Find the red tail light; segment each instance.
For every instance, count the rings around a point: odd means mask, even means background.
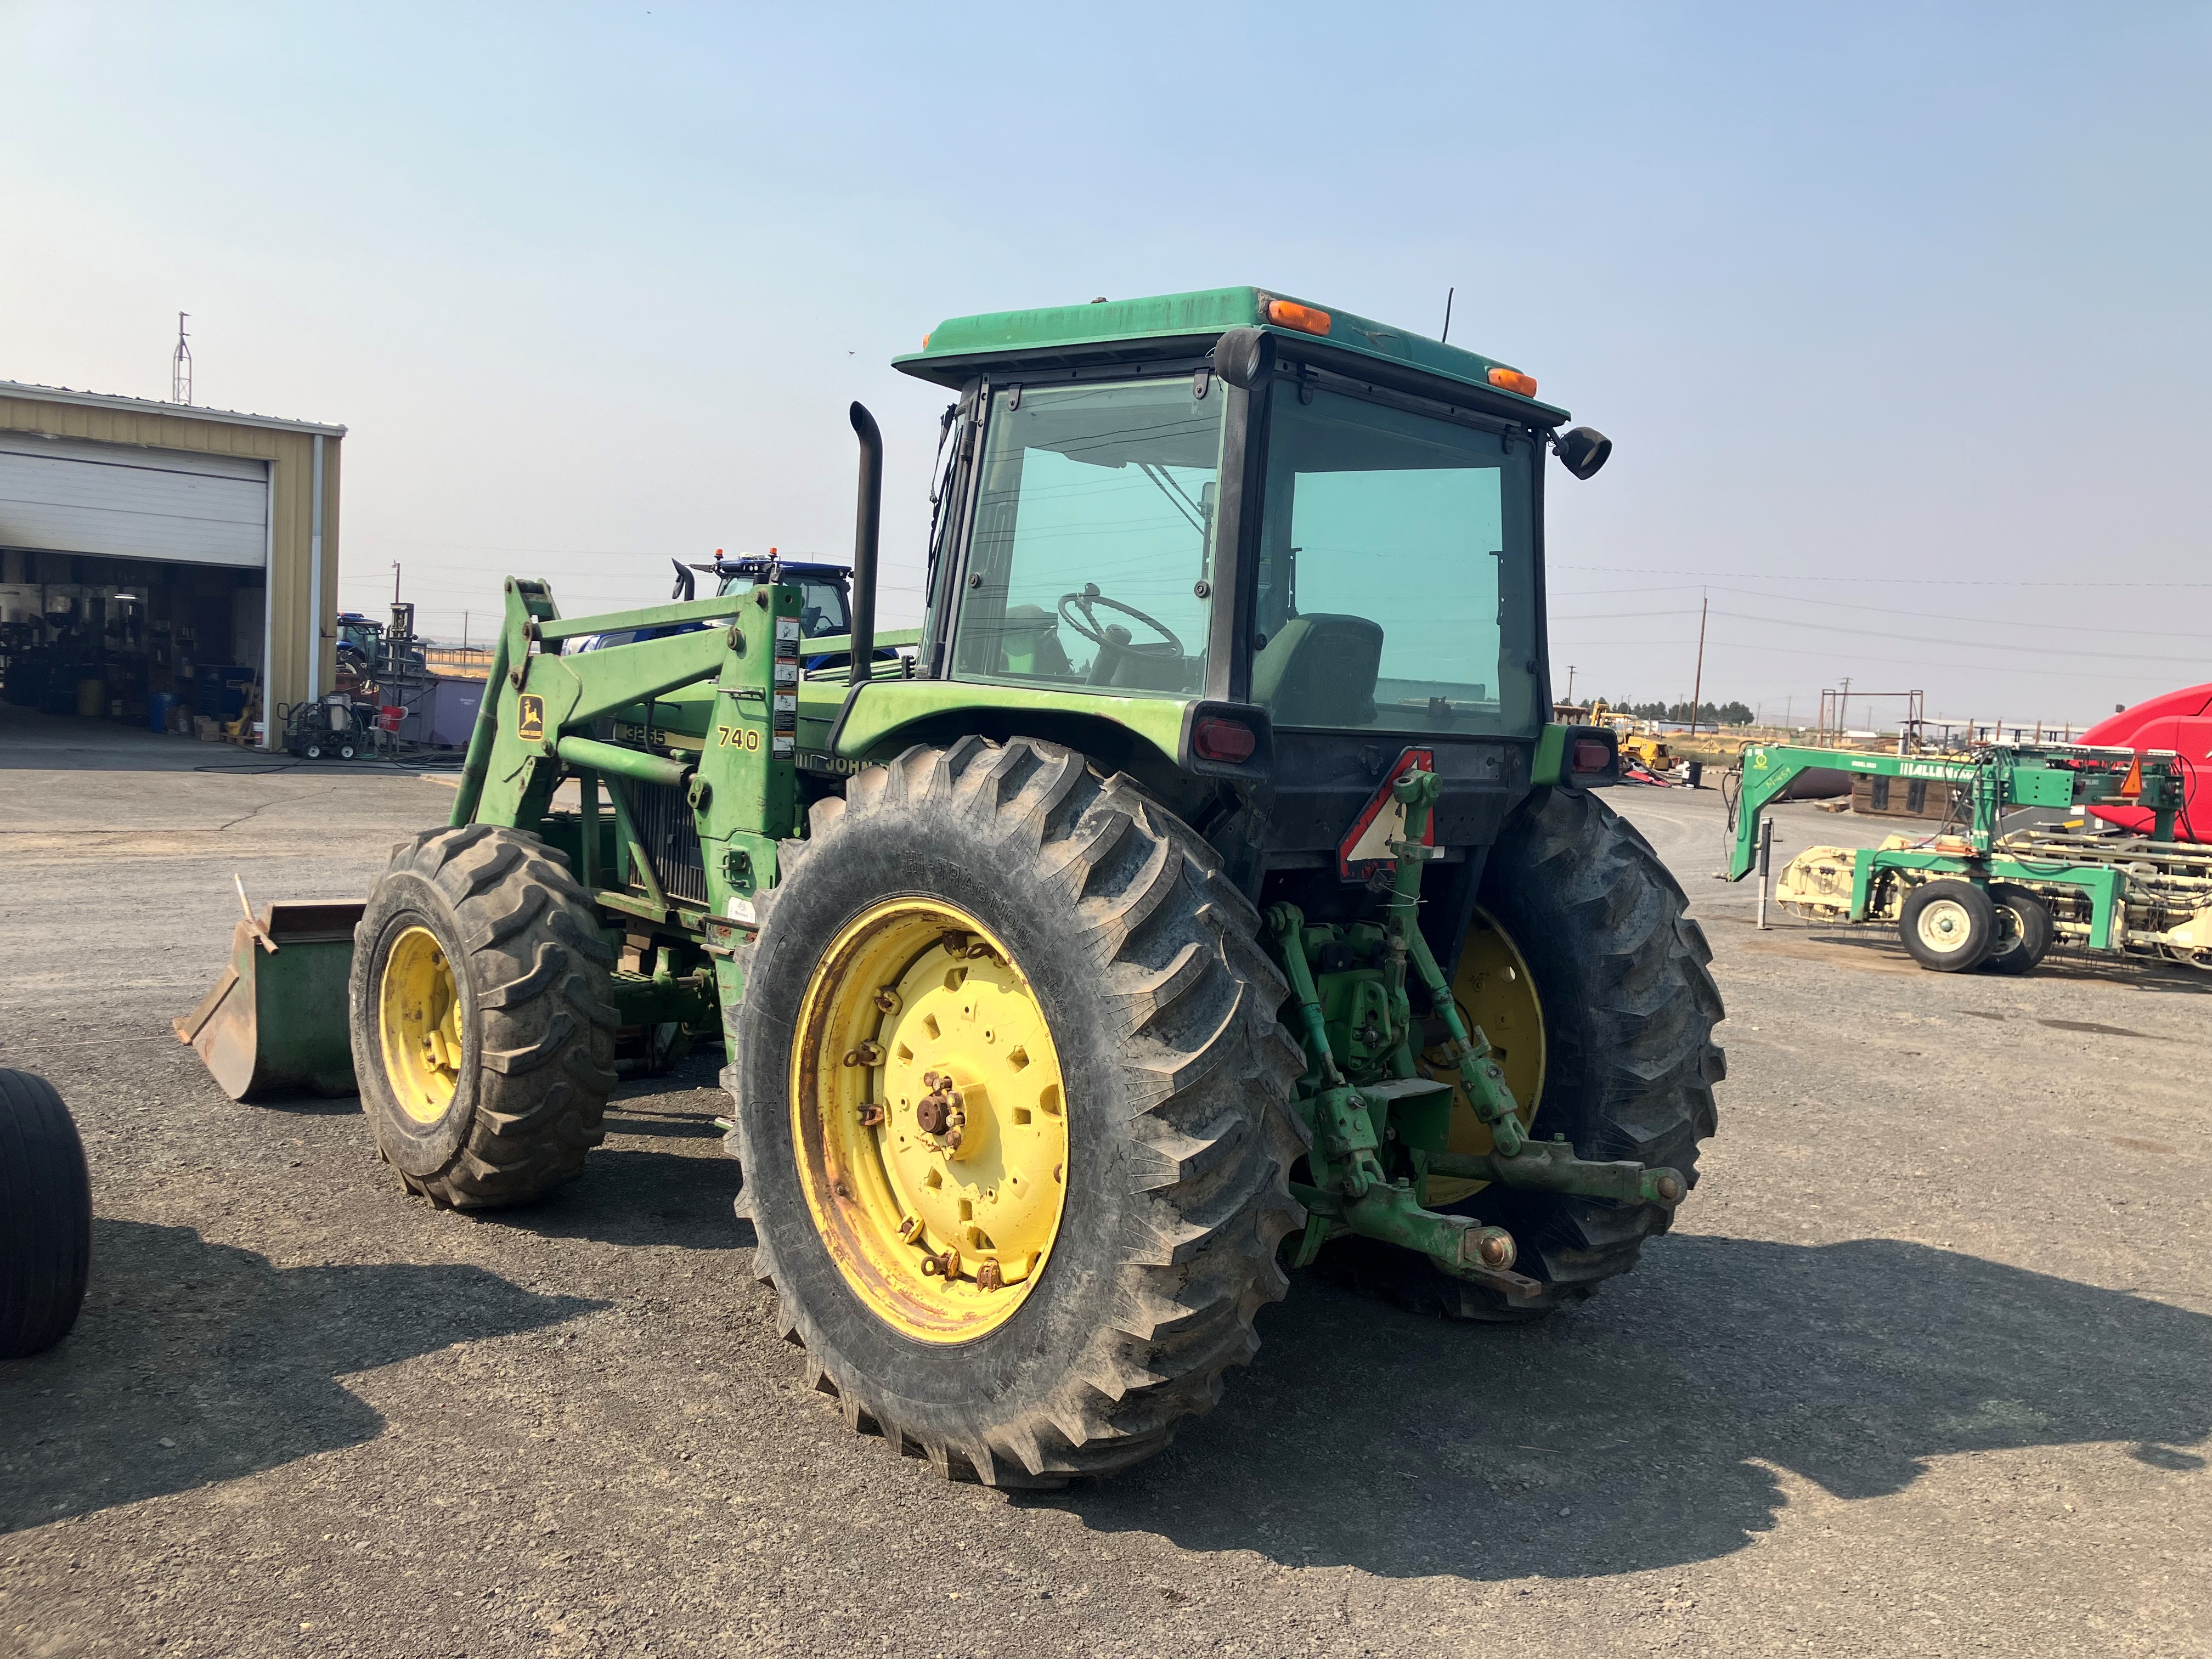
[[[1577,741],[1573,746],[1572,769],[1577,774],[1602,772],[1607,769],[1613,762],[1612,751],[1601,742],[1584,739]]]
[[[1216,762],[1236,763],[1249,760],[1256,749],[1256,736],[1249,727],[1236,721],[1211,715],[1197,720],[1193,735],[1194,748],[1200,757]]]

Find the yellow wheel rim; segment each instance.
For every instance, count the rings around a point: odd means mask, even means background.
[[[416,1122],[434,1123],[450,1109],[458,1087],[463,1050],[460,1002],[450,963],[440,941],[428,929],[411,926],[393,942],[384,965],[380,1000],[380,1033],[387,1084],[401,1109]]]
[[[794,1034],[791,1087],[793,1141],[802,1186],[820,1236],[849,1286],[874,1313],[906,1336],[941,1344],[969,1340],[1004,1324],[1038,1283],[1060,1226],[1067,1179],[1068,1141],[1063,1079],[1048,1024],[1030,983],[1001,942],[966,912],[939,900],[899,899],[876,904],[844,927],[825,951],[803,1000]]]
[[[1528,964],[1516,945],[1486,911],[1477,908],[1454,976],[1453,994],[1463,1023],[1480,1029],[1496,1050],[1524,1127],[1533,1123],[1546,1076],[1546,1044],[1541,1007]],[[1455,1093],[1448,1145],[1453,1152],[1480,1154],[1492,1151],[1493,1137],[1462,1093]],[[1439,1177],[1430,1180],[1426,1194],[1431,1205],[1451,1204],[1483,1188],[1486,1182]],[[1422,1055],[1426,1073],[1458,1084],[1459,1071],[1444,1064],[1442,1048],[1431,1048]]]

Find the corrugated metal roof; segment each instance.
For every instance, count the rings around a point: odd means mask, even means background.
[[[122,396],[0,380],[0,396],[99,408],[107,408],[160,416],[342,437],[348,432],[346,427]]]

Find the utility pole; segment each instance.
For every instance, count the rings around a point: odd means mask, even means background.
[[[1837,719],[1837,734],[1839,742],[1848,728],[1847,712],[1848,696],[1851,682],[1850,676],[1841,678],[1841,690],[1838,702]]]
[[[1702,660],[1705,641],[1707,609],[1710,599],[1701,595],[1700,628],[1695,676],[1690,708],[1690,732],[1692,736],[1697,732],[1702,682]]]
[[[470,612],[465,608],[464,616],[464,634],[463,648],[467,650],[470,641]]]
[[[1570,677],[1565,701],[1568,704],[1571,705],[1573,702],[1573,686],[1576,670],[1576,665],[1570,664]]]

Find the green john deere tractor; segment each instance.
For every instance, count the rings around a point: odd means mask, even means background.
[[[1619,774],[1612,730],[1549,724],[1541,556],[1546,450],[1587,478],[1611,446],[1534,397],[1534,380],[1475,354],[1284,296],[1244,288],[947,321],[897,368],[945,388],[921,629],[874,628],[881,445],[865,409],[850,638],[802,640],[799,592],[787,584],[613,616],[563,619],[544,582],[510,580],[492,677],[450,823],[401,844],[351,932],[351,1064],[381,1152],[416,1193],[461,1209],[527,1200],[583,1169],[624,1046],[669,1031],[720,1033],[757,1272],[846,1420],[985,1483],[1031,1486],[1117,1471],[1158,1450],[1255,1349],[1255,1313],[1315,1267],[1414,1308],[1471,1319],[1527,1320],[1589,1295],[1668,1225],[1713,1121],[1720,1003],[1682,893],[1642,837],[1591,792]],[[337,1070],[282,969],[328,975],[346,947],[324,910],[240,924],[240,963],[182,1030],[239,1093]],[[687,623],[706,627],[574,655],[564,641]]]

